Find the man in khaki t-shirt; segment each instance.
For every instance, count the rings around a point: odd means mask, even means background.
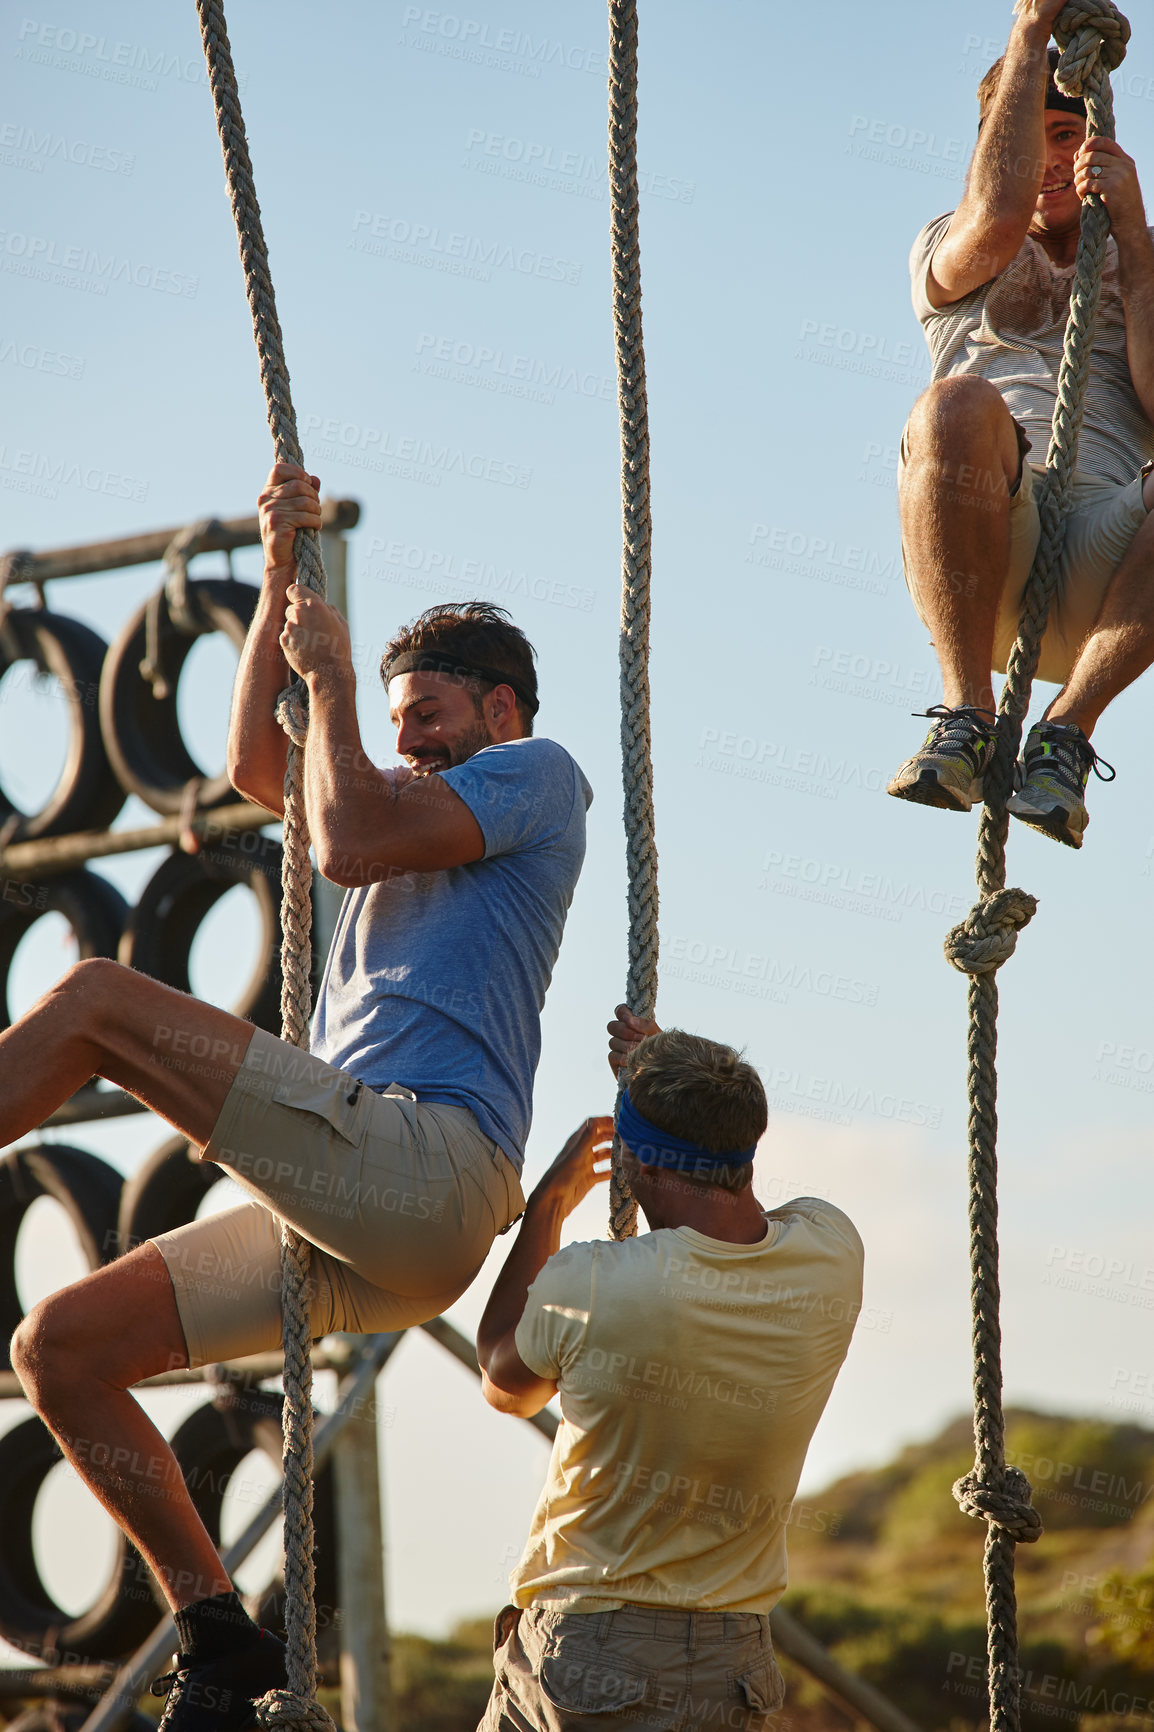
[[[765,1094],[756,1072],[728,1047],[671,1029],[635,1045],[618,1121],[630,1182],[652,1230],[634,1239],[558,1246],[563,1220],[597,1180],[613,1127],[609,1119],[587,1120],[531,1196],[517,1242],[494,1288],[477,1340],[487,1399],[501,1410],[528,1416],[559,1393],[563,1417],[525,1551],[511,1578],[513,1604],[499,1618],[495,1684],[483,1732],[577,1732],[586,1725],[758,1727],[781,1702],[783,1688],[769,1637],[768,1614],[787,1586],[786,1531],[808,1444],[845,1356],[861,1304],[862,1245],[849,1218],[826,1201],[805,1197],[765,1213],[751,1193],[752,1155],[766,1124]]]

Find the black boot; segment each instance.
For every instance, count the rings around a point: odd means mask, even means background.
[[[252,1724],[254,1702],[270,1690],[285,1686],[285,1645],[250,1620],[234,1592],[199,1601],[175,1614],[180,1648],[174,1670],[153,1682],[152,1694],[168,1696],[157,1732],[239,1732]]]

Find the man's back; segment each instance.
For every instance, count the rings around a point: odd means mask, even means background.
[[[563,1419],[523,1560],[512,1577],[516,1601],[592,1611],[628,1602],[767,1613],[786,1586],[785,1526],[809,1442],[847,1349],[861,1302],[862,1246],[849,1218],[827,1202],[807,1197],[768,1214],[767,1237],[753,1246],[716,1240],[687,1227],[654,1231],[627,1242],[571,1245],[550,1260],[532,1288],[516,1338],[521,1359],[541,1375],[558,1377]]]

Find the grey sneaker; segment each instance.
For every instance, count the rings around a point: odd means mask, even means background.
[[[920,750],[902,765],[886,788],[891,796],[954,811],[968,811],[982,799],[982,774],[994,747],[995,714],[969,705],[950,708],[942,703],[920,713],[931,719],[933,724]]]
[[[1080,849],[1088,818],[1083,794],[1092,770],[1101,780],[1113,781],[1116,771],[1098,755],[1083,732],[1076,725],[1051,723],[1043,720],[1030,729],[1019,768],[1020,786],[1007,805],[1012,816],[1069,846]]]

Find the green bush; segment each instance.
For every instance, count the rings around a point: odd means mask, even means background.
[[[396,1732],[475,1732],[492,1689],[492,1620],[472,1620],[455,1626],[447,1642],[411,1635],[397,1635],[392,1644]]]

